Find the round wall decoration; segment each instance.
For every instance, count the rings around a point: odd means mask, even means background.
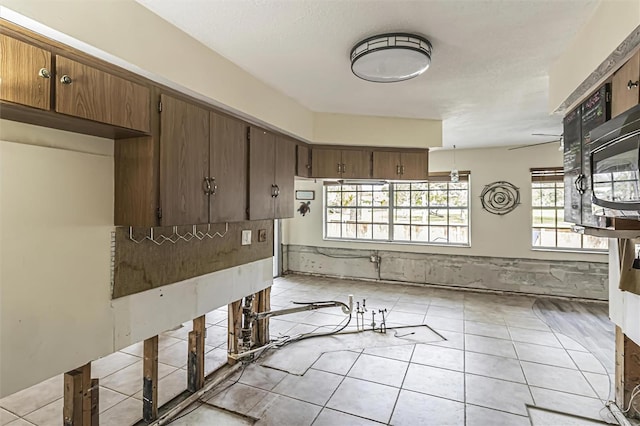
[[[498,215],[504,215],[514,210],[520,203],[520,198],[519,189],[509,182],[503,181],[497,181],[485,186],[480,196],[483,208],[489,212]]]

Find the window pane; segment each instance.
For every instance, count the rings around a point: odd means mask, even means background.
[[[413,191],[411,194],[411,204],[412,206],[421,207],[427,207],[428,203],[428,192],[426,191]]]
[[[352,223],[345,224],[344,222],[342,225],[342,238],[353,239],[357,238],[356,237],[356,227],[355,223],[351,224]]]
[[[371,239],[372,237],[372,225],[366,224],[358,224],[357,227],[357,238],[362,239]]]
[[[413,224],[424,225],[428,225],[429,223],[429,210],[427,209],[412,209],[411,212],[411,223]]]
[[[552,207],[556,206],[556,202],[555,189],[553,188],[544,188],[540,190],[540,205],[546,207]]]
[[[468,182],[460,182],[458,183],[449,183],[449,189],[455,190],[458,189],[464,189],[464,190],[468,189]]]
[[[534,229],[533,234],[533,238],[534,246],[547,247],[556,247],[556,229],[552,228],[540,228],[538,229]]]
[[[583,235],[583,248],[588,249],[593,249],[604,250],[608,249],[608,238],[601,238],[588,235]]]
[[[408,225],[394,225],[394,240],[403,241],[409,241],[410,239],[410,226]]]
[[[410,190],[410,184],[395,184],[393,188],[397,191],[406,191]]]
[[[373,222],[378,223],[388,223],[389,221],[389,210],[387,209],[374,209],[373,212]]]
[[[389,206],[389,196],[388,192],[374,192],[373,196],[374,200],[374,206]]]
[[[395,194],[395,205],[398,207],[405,207],[403,206],[409,207],[410,205],[410,192],[408,191],[396,191]]]
[[[564,190],[563,185],[557,185],[559,186],[556,190],[556,206],[559,207],[563,207],[564,205]]]
[[[412,226],[412,241],[421,242],[428,242],[429,240],[429,227],[427,226]]]
[[[446,191],[447,189],[447,183],[441,183],[435,182],[429,184],[429,188],[432,190],[442,190]]]
[[[327,206],[340,206],[341,200],[341,193],[339,192],[328,192],[327,195]]]
[[[377,225],[373,225],[373,238],[375,239],[384,240],[388,240],[389,238],[389,226],[387,225],[381,225],[375,224]]]
[[[410,218],[411,210],[409,209],[395,209],[394,214],[394,222],[400,224],[409,224],[410,222]]]
[[[445,209],[430,209],[429,212],[430,225],[446,225],[447,223],[447,210]]]
[[[340,238],[341,236],[340,232],[341,226],[339,223],[331,223],[327,224],[327,238]]]
[[[468,235],[468,226],[449,226],[449,242],[459,244],[468,244],[469,240]]]
[[[343,192],[342,195],[342,206],[355,206],[356,204],[356,193],[354,192]]]
[[[362,209],[358,209],[357,216],[358,223],[359,222],[372,222],[373,220],[373,209],[364,208]]]
[[[447,196],[447,191],[443,191],[437,190],[439,191],[430,191],[429,196],[429,205],[433,207],[436,206],[446,206],[447,204],[448,197]]]
[[[453,207],[466,207],[468,200],[468,192],[460,190],[449,191],[449,205]]]
[[[558,247],[569,248],[577,248],[577,249],[581,248],[581,235],[573,232],[569,229],[558,229]]]
[[[356,221],[356,209],[350,208],[348,209],[344,208],[346,209],[342,209],[342,222],[348,222],[355,223]]]
[[[357,202],[359,206],[371,206],[373,203],[373,193],[371,192],[359,192]]]
[[[468,211],[460,209],[450,209],[449,212],[449,224],[456,225],[464,225],[468,224]]]
[[[447,227],[445,226],[430,226],[430,236],[429,241],[432,242],[436,242],[445,243],[448,241],[447,236]]]

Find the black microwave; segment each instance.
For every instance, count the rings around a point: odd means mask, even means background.
[[[598,127],[591,132],[591,141],[589,147],[592,184],[592,211],[594,215],[610,217],[623,217],[633,219],[640,219],[640,105],[637,106]]]

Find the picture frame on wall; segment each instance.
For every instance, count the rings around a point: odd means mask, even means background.
[[[315,200],[315,191],[313,190],[296,190],[295,193],[296,200]]]

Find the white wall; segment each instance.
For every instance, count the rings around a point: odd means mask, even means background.
[[[272,262],[270,258],[111,301],[110,267],[111,235],[113,229],[113,141],[0,120],[0,398],[161,332],[270,285],[272,281]]]
[[[495,148],[464,150],[456,150],[456,165],[459,170],[471,170],[471,247],[455,247],[402,244],[324,241],[322,221],[322,182],[310,180],[296,180],[296,189],[316,190],[316,200],[311,203],[311,213],[303,217],[299,215],[285,222],[285,244],[306,245],[312,246],[388,250],[422,253],[433,253],[516,258],[572,260],[607,262],[607,254],[593,254],[541,251],[531,250],[531,182],[529,169],[535,167],[562,166],[562,153],[558,151],[558,143],[510,151],[505,148]],[[490,214],[482,209],[479,197],[485,185],[500,180],[509,181],[521,189],[521,205],[512,212],[503,216]],[[453,163],[452,150],[435,150],[430,153],[429,166],[431,172],[451,170]]]
[[[625,334],[636,343],[640,345],[640,321],[637,319],[640,312],[640,295],[621,291],[618,286],[620,274],[618,244],[616,239],[610,239],[609,262],[609,312],[611,320],[622,329]]]

